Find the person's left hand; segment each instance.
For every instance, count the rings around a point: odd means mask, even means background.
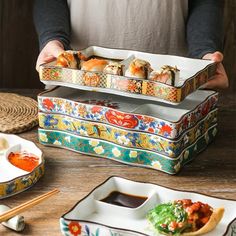
[[[206,59],[215,61],[217,63],[216,68],[216,74],[210,78],[210,80],[205,83],[204,88],[209,89],[224,89],[228,88],[229,84],[228,77],[225,71],[223,64],[221,63],[223,60],[223,54],[217,51],[213,53],[209,53],[203,56],[203,59]]]

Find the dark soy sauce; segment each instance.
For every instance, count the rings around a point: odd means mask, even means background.
[[[138,207],[144,203],[147,199],[147,197],[143,196],[129,195],[131,194],[122,193],[117,191],[113,191],[105,198],[100,200],[100,201],[115,205],[120,206],[132,208],[134,208]]]

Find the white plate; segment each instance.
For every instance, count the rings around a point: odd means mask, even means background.
[[[19,136],[7,134],[0,133],[0,138],[4,138],[8,143],[8,147],[0,152],[0,199],[8,197],[24,190],[28,188],[36,182],[42,175],[44,171],[44,161],[42,152],[34,143],[19,137]],[[30,172],[21,169],[13,165],[9,162],[8,157],[11,152],[22,152],[24,151],[33,154],[39,158],[39,164],[35,169]]]
[[[214,208],[225,207],[225,212],[223,218],[213,231],[204,235],[207,236],[236,235],[231,231],[236,228],[236,201],[216,198],[193,192],[189,192],[174,190],[154,184],[137,182],[118,177],[111,177],[96,188],[87,196],[76,204],[72,209],[62,216],[60,220],[61,230],[64,235],[73,235],[73,225],[80,229],[82,236],[94,235],[99,236],[110,236],[114,235],[118,236],[137,235],[145,235],[152,236],[157,235],[151,230],[146,217],[147,212],[158,204],[180,199],[190,199],[193,201],[200,201],[208,204]],[[145,196],[149,198],[140,206],[136,208],[121,207],[100,201],[109,195],[112,191],[117,191],[138,196]]]

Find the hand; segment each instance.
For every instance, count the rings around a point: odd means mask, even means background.
[[[225,71],[223,64],[221,63],[223,60],[223,54],[217,51],[213,53],[209,53],[202,57],[205,59],[212,60],[217,63],[216,68],[216,74],[210,78],[210,79],[204,86],[204,88],[211,89],[224,89],[228,88],[229,84],[228,77]]]
[[[39,71],[39,66],[44,63],[47,63],[52,61],[56,58],[63,52],[64,52],[64,48],[62,43],[60,41],[56,40],[51,40],[53,41],[49,41],[44,47],[40,53],[37,60],[36,66],[36,70]]]

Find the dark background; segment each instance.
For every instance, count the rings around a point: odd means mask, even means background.
[[[35,70],[35,65],[38,54],[38,45],[37,36],[34,29],[32,14],[33,0],[0,0],[0,88],[43,88],[43,85],[39,81],[37,73]],[[224,39],[224,54],[225,58],[224,63],[227,73],[230,79],[230,88],[226,91],[224,93],[236,91],[236,22],[236,0],[225,0],[224,19],[225,32]]]

